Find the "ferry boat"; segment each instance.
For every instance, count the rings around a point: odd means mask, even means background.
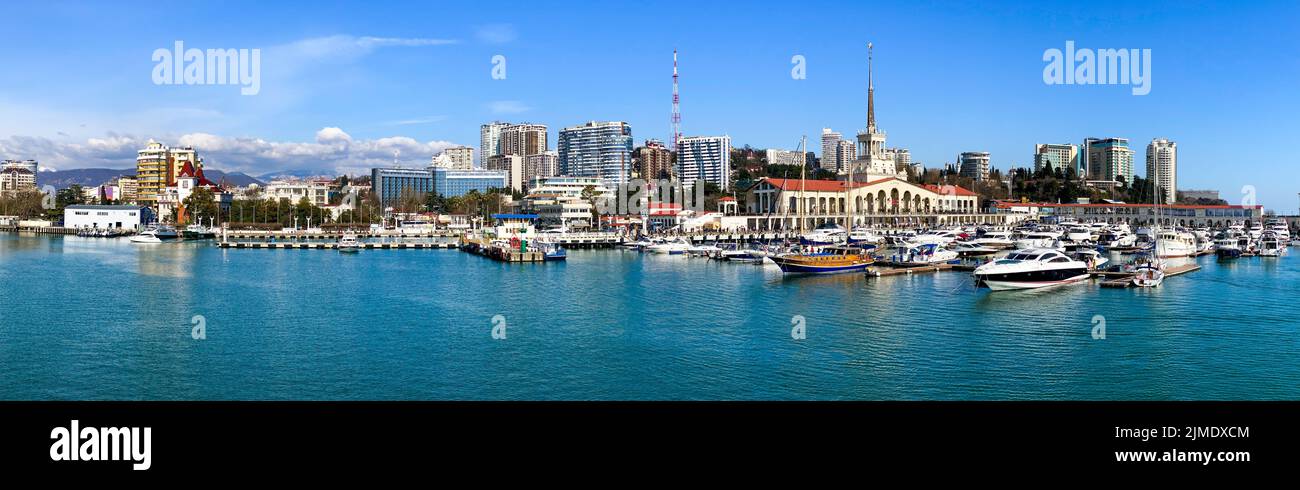
[[[1197,251],[1196,239],[1192,234],[1170,230],[1162,230],[1156,234],[1156,254],[1158,258],[1170,258],[1189,257],[1194,255]]]
[[[351,233],[343,235],[338,242],[337,247],[338,251],[342,253],[354,253],[358,252],[361,246],[357,236]]]
[[[1040,288],[1074,283],[1088,278],[1089,274],[1086,263],[1070,258],[1058,250],[1038,248],[1017,250],[1011,253],[1005,258],[980,266],[973,272],[978,285],[997,291]]]
[[[768,258],[776,263],[783,273],[792,274],[827,274],[865,271],[868,266],[874,263],[874,258],[865,250],[858,246],[826,246],[820,252],[797,254],[779,255]]]

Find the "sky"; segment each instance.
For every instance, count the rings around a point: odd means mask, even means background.
[[[670,138],[672,50],[679,50],[682,132],[686,135],[730,135],[735,146],[795,149],[803,135],[817,152],[822,127],[852,135],[866,126],[867,42],[874,43],[877,121],[891,146],[909,148],[914,159],[932,168],[954,160],[961,151],[991,151],[994,168],[1030,166],[1035,143],[1078,143],[1087,137],[1126,137],[1134,149],[1136,173],[1145,174],[1145,146],[1156,137],[1179,143],[1179,189],[1216,189],[1231,203],[1250,199],[1282,213],[1297,213],[1300,174],[1290,147],[1300,127],[1300,38],[1294,35],[1300,2],[743,2],[606,1],[598,2],[63,2],[5,3],[0,9],[7,30],[0,56],[8,69],[0,85],[0,159],[37,159],[45,168],[130,168],[145,140],[196,146],[210,168],[260,175],[363,173],[375,165],[424,165],[446,146],[478,146],[479,124],[495,120],[547,124],[554,144],[556,130],[594,120],[627,120],[637,141]],[[1045,50],[1066,48],[1066,41],[1091,49],[1150,49],[1150,94],[1134,96],[1131,85],[1050,85],[1044,82]],[[260,49],[258,94],[242,95],[239,85],[155,84],[155,50],[171,51],[178,40],[188,49]],[[806,77],[792,77],[794,56],[802,56]]]

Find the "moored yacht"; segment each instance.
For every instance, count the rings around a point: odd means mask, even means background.
[[[827,274],[865,271],[867,267],[874,262],[874,258],[865,250],[859,247],[847,246],[828,246],[818,252],[810,253],[776,255],[769,258],[777,264],[784,273],[791,274]]]
[[[804,245],[810,245],[817,246],[838,244],[844,242],[848,232],[840,225],[828,222],[818,226],[812,231],[801,236],[800,243]]]
[[[1196,237],[1189,233],[1170,230],[1161,230],[1156,235],[1156,246],[1155,250],[1158,258],[1167,258],[1190,257],[1197,253]]]
[[[978,284],[989,288],[994,291],[1039,288],[1074,283],[1088,278],[1089,274],[1086,263],[1071,258],[1056,249],[1018,249],[1006,257],[981,266],[973,272]]]

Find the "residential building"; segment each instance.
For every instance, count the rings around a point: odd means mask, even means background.
[[[507,188],[507,176],[505,172],[476,169],[466,170],[459,170],[440,168],[432,168],[431,172],[432,188],[438,195],[445,197],[459,197],[473,190],[484,193],[491,189],[502,189]]]
[[[157,208],[160,197],[167,187],[175,185],[177,178],[186,164],[196,169],[203,169],[203,161],[194,148],[190,146],[172,148],[152,139],[147,142],[145,149],[138,150],[136,178],[137,193],[136,202],[141,205]]]
[[[132,204],[136,203],[138,194],[138,182],[135,177],[125,176],[121,176],[115,179],[114,184],[117,189],[117,193],[112,198],[124,204]]]
[[[481,125],[479,156],[480,163],[485,163],[488,157],[501,153],[500,138],[501,130],[511,124],[494,120],[494,122]]]
[[[672,153],[661,140],[650,139],[645,141],[644,146],[638,147],[636,151],[636,170],[639,177],[646,180],[671,179],[673,174],[672,161]]]
[[[724,193],[730,189],[731,161],[731,138],[725,136],[698,136],[681,138],[678,142],[675,175],[689,187],[693,181],[699,180],[717,185]]]
[[[1087,155],[1088,179],[1096,181],[1123,181],[1125,185],[1132,184],[1134,175],[1133,160],[1133,151],[1130,149],[1126,138],[1087,138],[1085,142],[1085,150]]]
[[[805,164],[805,153],[798,151],[793,151],[778,149],[766,149],[766,161],[770,165],[789,165],[800,166]]]
[[[484,167],[486,170],[503,172],[506,176],[505,188],[511,189],[517,192],[523,192],[525,181],[525,160],[523,156],[516,154],[501,154],[489,157]]]
[[[499,154],[526,156],[545,152],[549,150],[547,135],[547,126],[539,124],[521,123],[523,124],[511,124],[500,129]]]
[[[528,155],[524,157],[524,184],[526,189],[535,179],[553,177],[559,174],[558,167],[558,152],[551,150],[540,153]]]
[[[126,205],[70,205],[64,208],[64,226],[70,228],[115,229],[128,230],[141,230],[147,225],[156,221],[152,209],[144,206]]]
[[[371,186],[381,208],[393,207],[401,198],[403,191],[413,192],[421,197],[430,192],[434,191],[433,176],[429,170],[423,169],[399,168],[373,168],[371,172]]]
[[[820,164],[820,168],[838,172],[842,169],[841,164],[837,158],[842,137],[840,133],[832,131],[830,128],[823,128],[821,139],[821,147],[822,155]]]
[[[1162,204],[1171,204],[1176,202],[1177,188],[1177,143],[1167,139],[1156,138],[1148,145],[1146,155],[1146,171],[1147,179],[1153,182],[1158,188],[1162,196]]]
[[[473,168],[473,149],[469,147],[457,146],[448,148],[438,155],[433,157],[432,166],[449,168],[454,169],[467,170]]]
[[[838,173],[847,174],[849,170],[849,165],[857,159],[857,149],[853,141],[841,139],[837,141],[835,151],[833,155],[836,165],[833,169]]]
[[[1086,178],[1086,168],[1080,150],[1080,146],[1071,144],[1035,144],[1033,171],[1037,172],[1046,167],[1053,169],[1060,169],[1063,173],[1069,169],[1074,169],[1077,178]]]
[[[560,130],[557,143],[560,175],[580,177],[597,177],[614,184],[622,184],[628,182],[632,163],[631,154],[633,142],[630,125],[622,121],[604,122],[593,122]]]
[[[973,179],[976,181],[983,181],[989,178],[990,166],[990,152],[964,152],[960,154],[958,160],[959,172],[961,176]]]

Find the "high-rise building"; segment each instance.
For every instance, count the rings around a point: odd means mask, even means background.
[[[203,162],[193,147],[183,147],[171,148],[151,139],[144,148],[137,152],[137,203],[143,206],[149,206],[157,209],[160,197],[168,186],[175,186],[177,177],[187,163],[197,170],[203,168]]]
[[[821,149],[822,153],[821,162],[821,168],[837,172],[841,171],[841,165],[836,157],[842,136],[840,133],[832,131],[830,128],[823,128],[821,139]]]
[[[649,180],[667,179],[672,177],[672,154],[662,141],[651,139],[645,141],[644,145],[636,149],[637,172],[642,179]]]
[[[377,198],[381,208],[391,207],[397,204],[404,192],[418,194],[422,199],[425,194],[433,191],[433,184],[430,172],[425,169],[395,168],[374,168],[371,172],[371,179],[372,191]]]
[[[983,181],[989,178],[990,164],[990,152],[962,152],[958,159],[959,172],[962,177],[972,178],[976,181]]]
[[[835,150],[833,154],[836,164],[835,171],[843,173],[848,173],[848,166],[857,159],[857,149],[853,141],[841,139],[836,142]]]
[[[36,189],[36,177],[39,170],[38,163],[34,160],[5,160],[0,166],[0,193],[11,194],[25,190]]]
[[[434,192],[443,197],[460,197],[473,190],[484,193],[492,189],[505,189],[507,176],[504,172],[477,169],[467,170],[458,170],[442,168],[433,168],[431,172]]]
[[[511,124],[494,120],[493,122],[481,125],[479,156],[480,165],[486,163],[488,157],[501,153],[500,136],[503,129]]]
[[[1074,169],[1076,176],[1080,178],[1086,177],[1079,146],[1070,144],[1036,144],[1034,154],[1034,172],[1039,171],[1046,167],[1053,169],[1059,169],[1063,172]]]
[[[523,192],[524,188],[526,175],[525,168],[525,157],[515,154],[502,154],[489,157],[485,166],[485,170],[503,172],[506,176],[505,187],[518,192]]]
[[[696,136],[683,138],[678,141],[677,161],[675,167],[675,174],[685,185],[691,185],[691,181],[700,180],[718,185],[723,192],[729,190],[731,170],[731,140],[729,136]]]
[[[438,155],[433,158],[433,166],[445,167],[455,169],[469,169],[473,168],[473,148],[462,146],[448,148]]]
[[[798,166],[805,164],[805,154],[801,152],[778,149],[767,149],[765,153],[768,165],[791,165]]]
[[[547,135],[547,126],[538,124],[524,123],[520,124],[512,124],[501,128],[500,135],[499,154],[504,154],[526,156],[541,153],[549,150]]]
[[[1148,145],[1146,153],[1146,172],[1147,178],[1160,188],[1163,200],[1162,204],[1171,204],[1176,202],[1177,174],[1177,143],[1167,139],[1156,138]]]
[[[1115,181],[1123,180],[1125,185],[1132,184],[1134,175],[1133,160],[1133,152],[1129,147],[1127,138],[1106,138],[1102,139],[1090,138],[1085,141],[1088,163],[1088,172],[1090,180]]]
[[[622,121],[602,122],[593,121],[582,125],[565,128],[559,131],[557,144],[560,174],[565,176],[584,177],[597,177],[613,184],[622,184],[627,182],[631,173],[633,140],[630,125]]]
[[[555,151],[546,151],[541,153],[533,154],[524,157],[525,162],[524,169],[524,181],[525,187],[529,187],[531,182],[537,179],[543,179],[556,176],[558,175],[558,153]]]
[[[138,180],[134,177],[122,176],[115,179],[115,184],[118,190],[114,198],[124,204],[130,204],[135,203],[138,197]]]

